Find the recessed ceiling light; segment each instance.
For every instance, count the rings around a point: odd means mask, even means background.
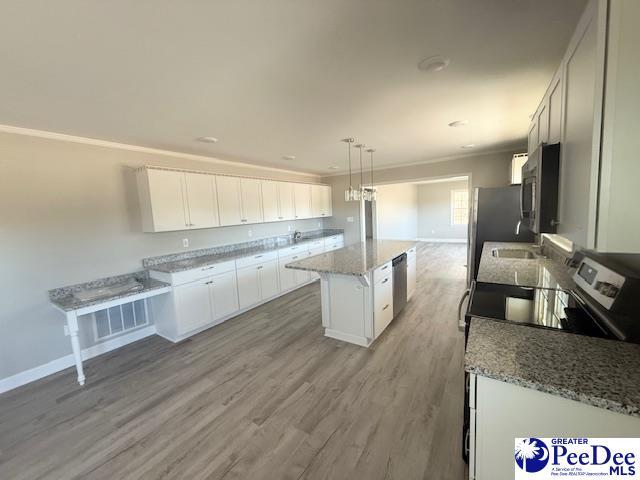
[[[435,55],[422,59],[418,64],[418,70],[429,73],[438,72],[443,70],[450,64],[450,60],[443,57],[439,55]]]
[[[205,143],[217,143],[218,141],[219,140],[215,137],[211,136],[204,136],[196,139],[197,141]]]
[[[467,144],[460,147],[463,149],[470,149],[475,147],[477,145],[473,144]]]
[[[337,170],[341,167],[337,166],[329,166],[328,169],[333,170]]]
[[[285,160],[291,161],[296,159],[296,156],[294,155],[285,155],[281,158]]]
[[[448,123],[448,126],[453,127],[458,127],[468,125],[469,121],[467,120],[458,120],[456,121],[455,121]]]

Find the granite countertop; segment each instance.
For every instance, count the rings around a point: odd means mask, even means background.
[[[465,357],[465,371],[505,382],[537,390],[624,414],[640,417],[640,345],[573,334],[485,319],[472,318]]]
[[[207,266],[222,262],[241,258],[259,253],[263,253],[281,249],[286,247],[336,235],[343,234],[343,231],[333,230],[328,230],[317,233],[309,234],[305,234],[298,240],[294,240],[289,237],[280,237],[275,241],[265,244],[259,241],[253,242],[248,242],[246,247],[242,248],[235,248],[235,245],[219,247],[211,249],[212,253],[193,256],[151,265],[145,264],[146,268],[150,270],[167,273],[174,273]],[[223,250],[228,247],[227,251]]]
[[[414,241],[374,240],[353,244],[330,252],[289,263],[284,267],[294,269],[325,273],[349,275],[362,275],[388,262],[397,256],[405,252],[418,243]]]
[[[530,287],[572,289],[576,286],[567,268],[552,260],[541,255],[539,247],[529,243],[505,242],[484,242],[477,278],[478,282]],[[492,249],[524,249],[535,255],[536,259],[497,258],[492,255]]]
[[[170,284],[148,277],[148,272],[143,271],[134,273],[104,278],[85,283],[62,287],[48,291],[50,302],[60,309],[66,312],[101,304],[103,303],[157,290],[171,288]],[[113,287],[117,289],[120,287],[126,287],[132,284],[132,282],[136,282],[140,285],[138,288],[112,293],[105,291],[105,294],[98,297],[84,300],[78,298],[73,294],[81,293],[97,289]]]

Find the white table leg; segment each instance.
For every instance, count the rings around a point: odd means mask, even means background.
[[[85,382],[85,376],[83,370],[81,350],[78,335],[78,324],[76,312],[72,311],[66,313],[66,318],[70,336],[78,376],[77,377],[78,383],[83,386]]]

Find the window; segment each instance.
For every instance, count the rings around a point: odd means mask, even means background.
[[[466,225],[468,222],[469,211],[468,204],[468,190],[464,189],[459,189],[457,190],[451,190],[451,225]]]

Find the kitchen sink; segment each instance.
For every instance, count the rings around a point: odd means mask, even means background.
[[[523,259],[535,259],[536,255],[529,251],[524,249],[492,249],[492,255],[497,258]]]

